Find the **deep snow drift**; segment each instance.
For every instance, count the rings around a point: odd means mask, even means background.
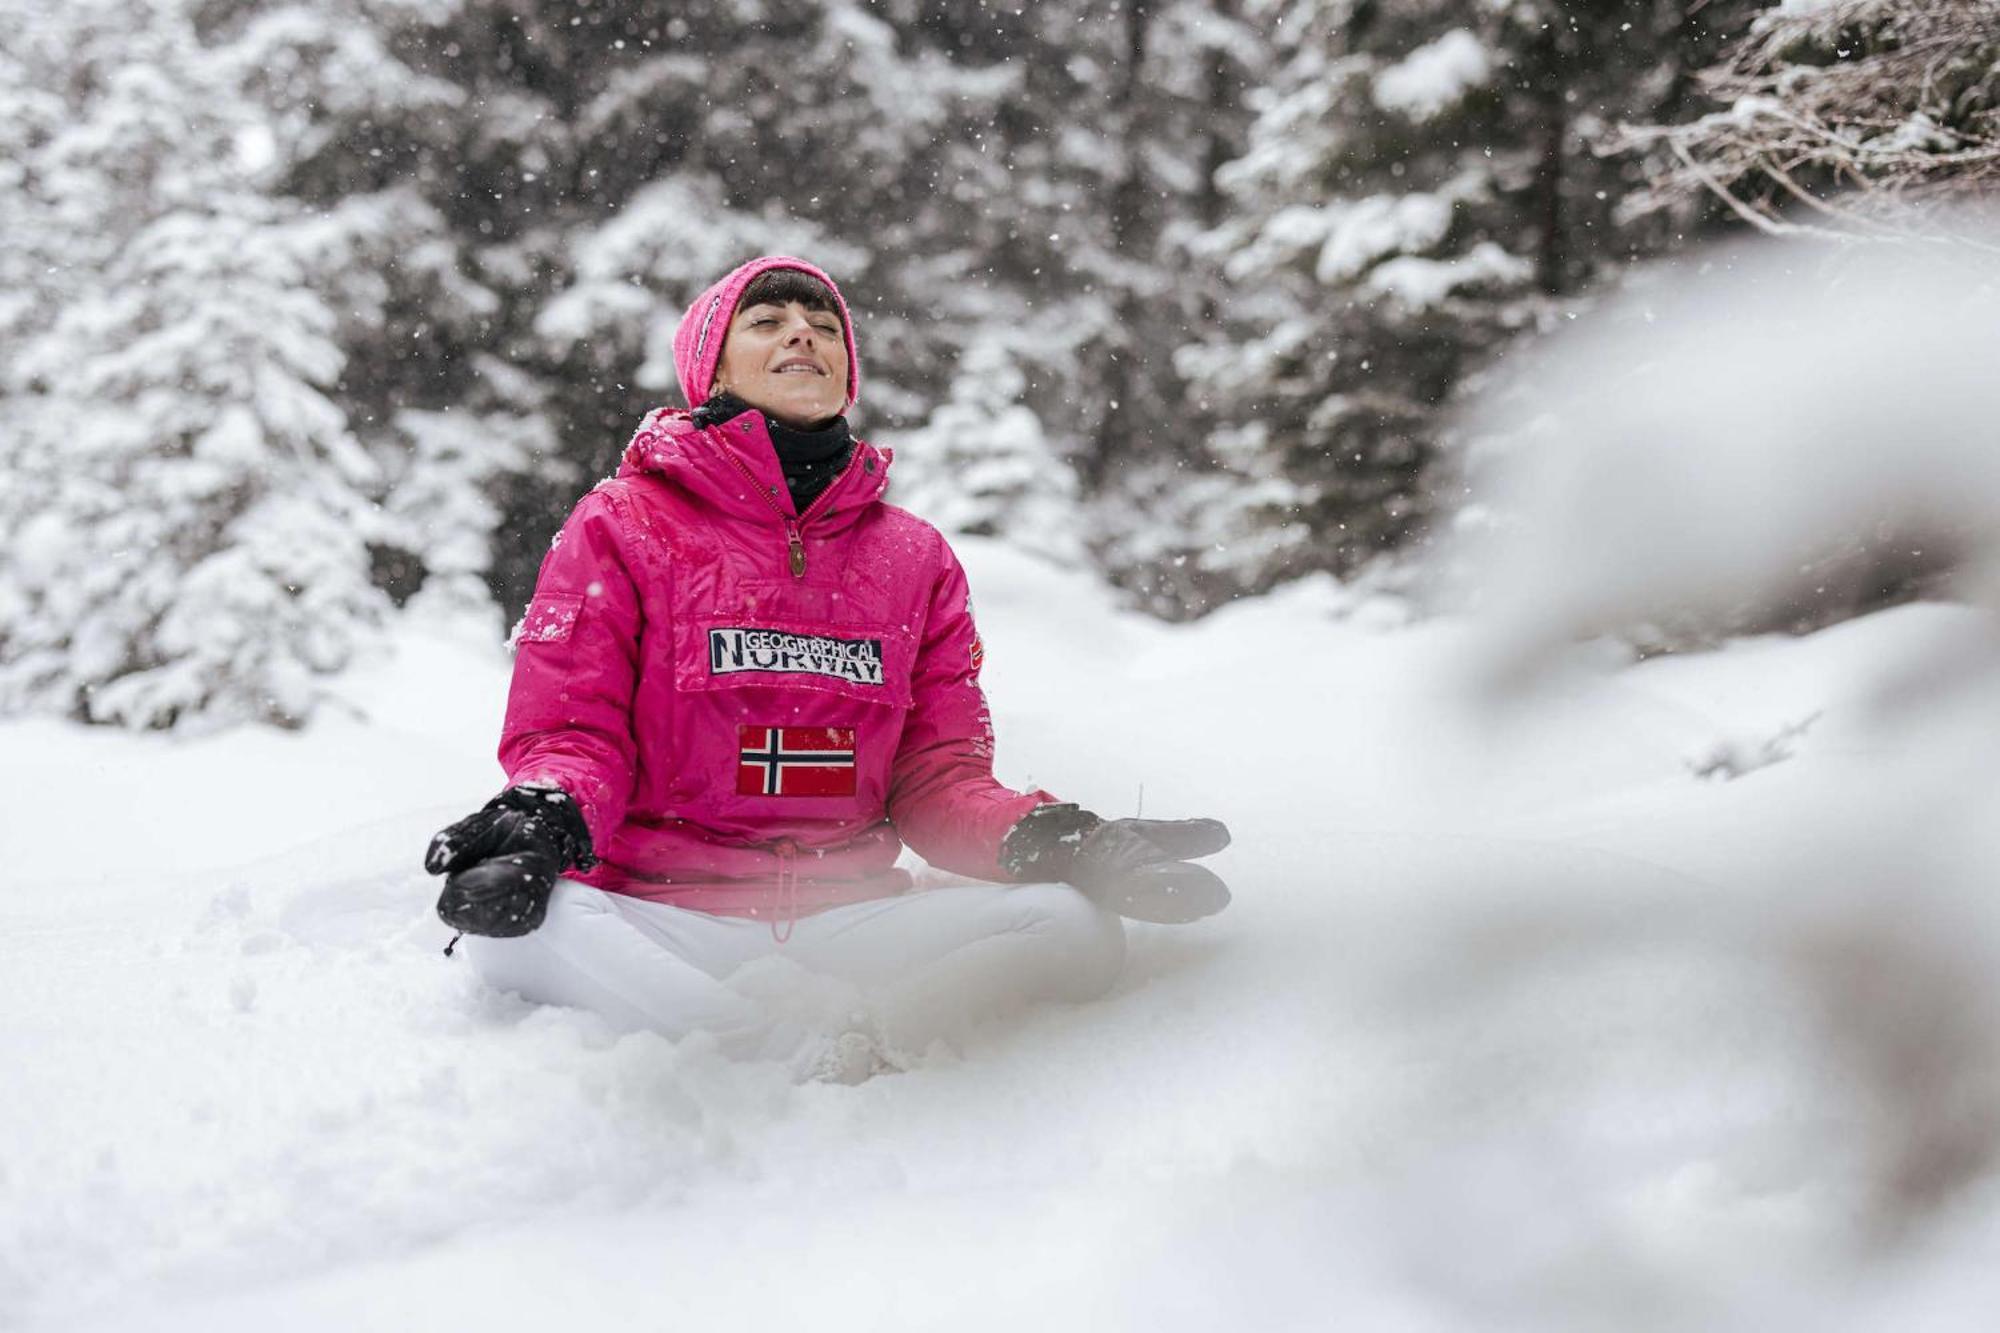
[[[1,1060],[11,1072],[0,1108],[0,1320],[47,1328],[611,1327],[661,1319],[742,1327],[809,1318],[816,1327],[1414,1328],[1721,1325],[1775,1319],[1874,1326],[1884,1305],[1962,1327],[1990,1293],[1991,1203],[1967,1137],[1938,1139],[1921,1103],[1933,1091],[1976,1115],[1992,1061],[1981,1005],[1982,935],[1929,930],[1920,914],[1949,881],[1909,875],[1905,935],[1875,960],[1869,880],[1772,881],[1809,854],[1850,870],[1897,848],[1965,855],[1929,802],[1939,759],[1880,722],[1873,693],[1896,666],[1988,631],[1972,610],[1912,606],[1810,637],[1614,669],[1582,652],[1566,688],[1499,726],[1466,711],[1469,629],[1312,583],[1179,629],[1119,614],[1085,578],[970,540],[1006,776],[1121,814],[1214,813],[1234,826],[1232,910],[1193,929],[1134,927],[1128,976],[1102,1004],[1036,1011],[858,1088],[792,1084],[784,1072],[483,993],[442,946],[418,858],[427,834],[486,795],[506,660],[489,639],[408,628],[395,655],[346,682],[351,711],[290,738],[249,731],[186,744],[28,723],[0,729],[11,861],[0,902]],[[1895,1024],[1912,1021],[1947,1043],[1932,1063],[1896,1064]],[[1907,1158],[1943,1143],[1935,1190]]]

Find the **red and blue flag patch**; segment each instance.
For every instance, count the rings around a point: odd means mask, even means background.
[[[796,796],[848,796],[856,793],[855,728],[775,727],[741,726],[736,790],[739,795]]]

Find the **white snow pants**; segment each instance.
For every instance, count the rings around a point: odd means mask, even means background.
[[[740,1058],[788,1058],[812,1041],[854,1023],[875,1026],[884,1040],[915,1053],[976,1023],[1042,999],[1084,1000],[1106,993],[1122,968],[1125,946],[1122,922],[1067,885],[949,886],[838,907],[799,919],[782,945],[766,921],[713,915],[608,892],[566,880],[557,883],[542,927],[512,940],[466,936],[462,948],[488,984],[535,1002],[590,1009],[624,1030],[655,1030],[676,1039],[700,1030],[713,1034],[722,1050]]]

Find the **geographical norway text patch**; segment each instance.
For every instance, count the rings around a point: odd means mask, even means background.
[[[739,728],[739,759],[736,790],[739,795],[797,796],[844,796],[856,793],[855,729],[847,728],[779,727],[743,726]]]
[[[822,675],[862,685],[884,685],[883,644],[881,639],[851,639],[757,628],[712,628],[708,633],[710,673],[716,675],[752,672]]]

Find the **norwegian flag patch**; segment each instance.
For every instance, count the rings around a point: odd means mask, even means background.
[[[845,796],[856,794],[855,728],[832,728],[740,726],[739,731],[739,761],[736,790],[739,795],[794,796]]]

